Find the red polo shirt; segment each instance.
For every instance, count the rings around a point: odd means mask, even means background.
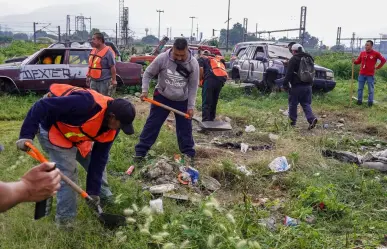
[[[386,60],[379,52],[372,50],[370,52],[366,52],[366,51],[361,52],[358,58],[354,63],[355,65],[361,64],[361,67],[360,74],[366,76],[374,76],[375,72],[375,67],[378,59],[379,61],[380,59],[380,63],[376,69],[380,69],[386,62]]]

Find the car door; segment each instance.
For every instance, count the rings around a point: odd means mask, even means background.
[[[71,84],[77,86],[83,87],[87,87],[86,82],[86,77],[88,70],[88,60],[91,49],[70,49],[69,52],[68,60],[70,73],[72,76]]]
[[[253,54],[255,47],[253,46],[251,46],[247,48],[245,54],[244,54],[239,62],[240,64],[240,80],[243,82],[250,79],[249,78],[250,63],[252,56],[252,52]]]
[[[257,46],[254,52],[253,57],[253,58],[250,63],[251,63],[251,69],[250,78],[253,80],[259,81],[259,82],[263,81],[264,69],[264,65],[261,59],[263,58],[267,58],[265,51],[265,47],[263,46]]]
[[[42,51],[25,63],[22,64],[20,71],[20,81],[23,86],[23,89],[30,90],[47,90],[51,84],[56,83],[68,84],[70,77],[70,71],[68,66],[65,62],[65,49],[43,49]]]

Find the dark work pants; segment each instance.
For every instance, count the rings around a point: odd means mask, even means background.
[[[297,109],[299,103],[302,107],[304,112],[307,120],[310,124],[315,118],[311,107],[312,99],[312,87],[310,86],[296,86],[298,87],[291,88],[289,91],[289,117],[293,125],[294,124],[295,126],[297,119]]]
[[[203,85],[202,94],[202,121],[214,121],[216,116],[216,110],[219,97],[221,91],[224,84],[220,82],[215,80],[206,80]]]
[[[141,134],[139,143],[135,147],[136,156],[140,156],[145,157],[150,149],[152,147],[156,140],[163,124],[167,118],[170,112],[158,106],[152,105],[151,107],[150,114],[147,120],[143,130]],[[194,142],[192,132],[192,120],[187,119],[179,115],[175,114],[176,124],[176,132],[179,148],[182,153],[191,157],[195,157]],[[187,111],[188,100],[184,101],[173,101],[166,98],[156,91],[154,95],[154,100],[178,110],[186,113]]]

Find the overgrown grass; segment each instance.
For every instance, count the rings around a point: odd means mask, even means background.
[[[384,94],[387,89],[385,82],[376,85],[376,99],[380,102],[371,109],[353,105],[349,108],[349,81],[339,81],[336,89],[331,93],[314,96],[313,109],[319,116],[325,115],[316,131],[310,132],[304,131],[307,126],[303,116],[298,117],[300,129],[289,129],[286,117],[278,110],[287,108],[287,96],[283,93],[262,96],[257,92],[245,97],[244,91],[228,87],[223,88],[219,105],[219,115],[231,117],[235,131],[243,130],[246,125],[254,124],[259,131],[240,137],[251,142],[260,143],[260,132],[273,132],[281,135],[273,151],[251,152],[243,155],[235,151],[233,156],[210,155],[210,159],[198,158],[201,173],[216,173],[223,186],[220,191],[198,203],[179,203],[164,198],[164,214],[149,214],[145,207],[153,197],[149,192],[143,190],[138,172],[133,177],[124,182],[118,177],[109,174],[109,181],[116,197],[116,205],[108,208],[108,212],[121,213],[128,208],[135,210],[134,203],[141,211],[134,212],[129,221],[134,223],[117,231],[104,230],[95,219],[84,203],[79,199],[77,225],[73,231],[58,230],[53,223],[54,213],[49,217],[38,221],[33,221],[33,204],[22,204],[6,213],[0,215],[0,248],[184,248],[232,248],[356,248],[374,248],[379,246],[387,228],[386,195],[387,177],[381,173],[321,157],[321,150],[325,148],[352,148],[351,143],[360,136],[372,139],[361,131],[367,127],[373,127],[382,132],[387,118]],[[36,163],[26,155],[16,150],[15,145],[23,118],[31,105],[40,96],[28,95],[23,97],[13,96],[0,96],[0,141],[6,148],[0,155],[1,179],[5,181],[17,180],[29,168]],[[130,166],[135,144],[145,121],[145,116],[140,116],[135,122],[136,135],[130,137],[120,134],[112,149],[108,171],[122,172]],[[152,149],[155,156],[163,155],[172,157],[178,150],[175,133],[165,125],[156,144]],[[276,156],[286,156],[293,166],[290,171],[280,174],[272,174],[267,166]],[[347,133],[343,134],[338,130],[323,130],[321,124],[336,122],[344,117]],[[287,227],[280,224],[286,215],[300,220],[298,227]],[[243,164],[255,173],[250,178],[235,170],[235,164]],[[270,217],[277,219],[277,229],[271,230],[265,225],[265,219]],[[80,184],[85,185],[85,173],[80,171]],[[315,223],[309,225],[304,219],[315,216]],[[257,204],[262,197],[270,200],[264,205]],[[205,141],[206,137],[195,133],[195,137]],[[319,208],[320,203],[324,203],[324,208]],[[197,107],[201,102],[199,97]]]

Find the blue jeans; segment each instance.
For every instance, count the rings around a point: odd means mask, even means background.
[[[147,120],[143,130],[141,134],[139,143],[135,147],[136,156],[140,156],[145,157],[152,146],[155,142],[158,136],[164,122],[167,118],[170,112],[158,106],[152,105],[151,107],[150,114]],[[192,132],[192,120],[187,119],[179,115],[175,114],[176,124],[176,132],[179,148],[182,153],[191,157],[195,156],[194,142]],[[186,113],[187,111],[188,100],[182,101],[173,101],[168,99],[163,96],[157,91],[155,91],[154,98],[157,101],[173,108]]]
[[[374,99],[374,76],[371,76],[359,75],[358,80],[358,101],[362,102],[363,100],[363,92],[366,81],[368,84],[368,94],[369,92],[368,101],[369,103],[373,103]]]
[[[69,149],[64,149],[51,144],[48,138],[48,132],[41,127],[38,136],[39,141],[43,149],[49,156],[50,161],[55,162],[58,169],[69,178],[76,183],[78,182],[78,177],[77,160],[87,173],[90,162],[90,153],[85,159],[81,156],[76,147]],[[76,202],[77,198],[77,193],[68,185],[61,180],[61,187],[57,194],[56,220],[71,220],[75,218],[77,206]],[[100,193],[101,198],[106,198],[112,196],[112,195],[107,182],[107,178],[106,169],[105,169],[102,180],[101,195]]]

